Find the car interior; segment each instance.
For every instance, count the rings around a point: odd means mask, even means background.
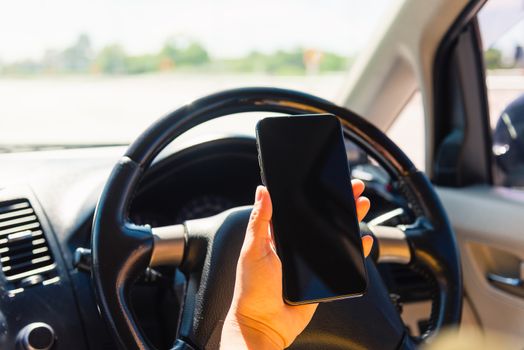
[[[388,3],[351,67],[341,75],[338,97],[327,96],[298,80],[283,85],[253,78],[241,83],[203,71],[198,81],[191,80],[192,70],[163,78],[160,91],[172,105],[166,110],[155,105],[155,97],[141,100],[148,122],[137,122],[131,134],[133,99],[139,99],[141,90],[150,97],[151,79],[133,87],[138,93],[112,102],[129,103],[111,127],[104,127],[104,116],[70,122],[84,132],[117,140],[90,144],[67,137],[62,145],[51,132],[67,134],[68,122],[46,114],[46,103],[31,102],[29,85],[40,95],[40,80],[4,70],[0,46],[0,95],[17,97],[1,104],[18,107],[37,121],[32,125],[0,105],[0,192],[0,349],[219,349],[221,328],[232,299],[236,266],[256,187],[261,183],[254,124],[263,116],[332,113],[341,121],[352,178],[363,180],[372,207],[359,228],[376,239],[368,261],[368,290],[363,297],[321,304],[307,328],[289,348],[294,349],[411,349],[427,346],[451,329],[467,339],[496,337],[504,349],[521,349],[524,342],[524,237],[522,228],[524,207],[524,131],[519,99],[524,90],[524,52],[517,43],[524,21],[524,4],[519,0],[405,0]],[[74,118],[73,88],[74,78],[45,73],[44,78],[67,87],[63,95],[48,105],[68,104],[67,118]],[[211,83],[185,104],[170,90],[169,79],[179,79],[184,90],[208,79]],[[100,95],[126,94],[103,86],[97,85]],[[10,142],[16,135],[26,135],[25,143]],[[83,109],[97,103],[88,95]],[[39,134],[50,137],[45,143],[31,136]],[[296,12],[307,11],[308,1]],[[291,33],[299,28],[278,28]],[[119,11],[125,12],[127,4],[120,4]]]

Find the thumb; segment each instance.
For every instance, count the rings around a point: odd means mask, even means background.
[[[248,249],[255,249],[254,253],[261,257],[268,253],[270,246],[269,226],[272,214],[272,205],[269,193],[266,187],[262,186],[258,186],[256,192],[254,205],[250,217],[246,233],[246,238],[243,250]]]

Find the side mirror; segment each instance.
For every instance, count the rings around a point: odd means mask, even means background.
[[[493,136],[493,153],[497,164],[502,174],[504,185],[511,187],[524,187],[524,95],[521,96],[508,105],[499,118]]]

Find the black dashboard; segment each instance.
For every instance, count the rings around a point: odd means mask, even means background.
[[[98,311],[88,268],[78,264],[77,249],[90,247],[91,222],[99,193],[113,165],[125,149],[121,147],[114,147],[0,155],[0,265],[3,271],[0,275],[0,348],[10,349],[25,336],[43,324],[48,325],[54,333],[55,349],[116,349],[107,327]],[[158,226],[179,223],[190,219],[214,215],[228,208],[250,204],[256,187],[260,182],[255,140],[249,137],[228,137],[195,144],[164,155],[147,171],[133,202],[129,214],[134,223]],[[133,291],[133,306],[145,332],[157,348],[169,348],[175,336],[178,314],[184,291],[184,277],[172,267],[162,267],[146,272]],[[410,210],[385,173],[370,161],[356,157],[352,164],[353,176],[362,178],[367,184],[366,194],[374,204],[367,220],[374,220],[397,209],[397,214],[386,219],[391,224],[410,223]],[[387,284],[393,292],[401,294],[406,298],[425,299],[426,295],[406,290],[407,276],[401,284],[388,271],[394,267],[383,267]],[[14,279],[12,266],[21,269]],[[48,336],[45,329],[40,331],[43,337]],[[350,162],[352,149],[348,146]]]
[[[175,154],[149,171],[144,180],[131,208],[131,219],[137,224],[149,224],[154,227],[158,226],[181,223],[187,220],[215,215],[227,209],[238,206],[250,204],[256,187],[260,182],[256,149],[252,140],[239,138],[222,140],[197,145]]]
[[[23,335],[34,330],[35,325],[48,325],[54,334],[55,344],[53,349],[115,349],[114,344],[104,321],[100,317],[92,288],[89,271],[75,264],[75,254],[77,248],[90,248],[91,223],[98,195],[113,165],[125,149],[121,147],[5,154],[0,155],[0,235],[10,239],[4,246],[0,237],[0,258],[3,271],[0,275],[0,348],[15,348]],[[193,218],[210,216],[232,207],[249,204],[259,180],[258,164],[254,140],[242,136],[199,143],[166,155],[149,170],[136,194],[129,215],[135,223],[157,226],[178,223]],[[167,348],[175,335],[182,281],[173,268],[166,267],[145,273],[143,280],[138,282],[133,291],[133,306],[144,330],[158,348]],[[23,274],[10,275],[10,264],[22,267]],[[27,237],[16,240],[11,238],[20,233],[28,233]],[[46,253],[40,253],[38,249],[45,249]],[[40,326],[37,331],[46,333]]]

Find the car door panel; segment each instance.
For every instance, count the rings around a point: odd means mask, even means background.
[[[490,333],[502,333],[506,339],[511,339],[521,347],[524,340],[524,297],[518,294],[518,289],[523,287],[505,288],[505,283],[498,285],[489,279],[490,274],[518,281],[521,277],[522,262],[524,261],[524,191],[486,186],[476,186],[462,189],[439,188],[438,191],[455,231],[460,248],[466,296],[471,302],[482,328]]]

